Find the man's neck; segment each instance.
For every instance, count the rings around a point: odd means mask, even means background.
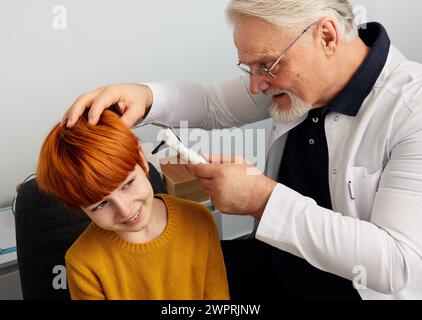
[[[322,105],[326,105],[334,99],[348,84],[366,59],[371,49],[365,45],[365,43],[359,38],[351,43],[342,44],[338,49],[334,58],[333,65],[331,68],[333,75],[325,90],[326,94],[324,96]]]

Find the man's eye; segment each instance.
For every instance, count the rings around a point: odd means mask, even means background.
[[[270,67],[268,66],[271,64],[261,63],[260,67],[265,70],[269,70]]]
[[[281,61],[275,65],[272,71],[275,73],[280,69],[280,67]]]

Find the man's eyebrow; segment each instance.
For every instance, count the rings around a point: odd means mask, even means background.
[[[239,60],[240,63],[247,65],[251,65],[258,64],[263,62],[276,60],[277,58],[273,57],[275,56],[267,55],[263,55],[258,58],[254,59],[250,61],[243,61]]]

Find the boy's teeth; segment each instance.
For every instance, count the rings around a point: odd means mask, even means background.
[[[129,223],[135,220],[139,215],[143,206],[141,204],[141,206],[138,210],[136,214],[131,218],[127,220],[124,222],[122,223]]]
[[[139,214],[140,213],[137,214],[132,218],[128,221],[131,222],[136,219]]]

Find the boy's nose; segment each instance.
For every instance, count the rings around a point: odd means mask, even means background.
[[[116,204],[116,210],[118,215],[123,218],[129,218],[133,213],[132,207],[133,209],[132,203],[131,201],[123,200],[124,199],[120,199],[115,202]]]

